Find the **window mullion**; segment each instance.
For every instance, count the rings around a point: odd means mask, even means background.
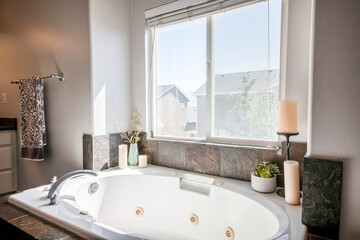
[[[213,95],[214,87],[214,72],[213,65],[214,55],[213,57],[214,49],[214,35],[213,18],[210,16],[208,16],[207,19],[206,44],[207,42],[206,51],[206,60],[207,68],[206,75],[207,73],[206,84],[206,138],[208,139],[212,137],[213,135],[213,129],[214,124],[213,120],[214,120],[213,116],[214,108],[213,104],[214,102],[214,93]]]
[[[150,80],[149,78],[150,93],[149,91],[150,97],[149,95],[150,101],[150,120],[151,134],[157,134],[157,104],[156,100],[157,92],[157,88],[156,69],[157,71],[156,62],[156,36],[156,28],[152,28],[150,29],[149,30],[149,37],[150,41],[149,48],[149,55],[150,65],[149,74]]]

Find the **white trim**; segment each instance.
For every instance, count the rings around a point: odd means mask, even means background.
[[[307,144],[307,156],[311,156],[312,154],[312,123],[313,101],[313,91],[314,59],[315,35],[315,21],[316,15],[315,17],[316,5],[316,0],[312,0],[311,7],[311,27],[310,46],[309,67],[309,78],[308,99],[308,113]]]
[[[152,29],[147,28],[148,32],[148,53],[149,53],[147,66],[149,66],[148,75],[148,85],[151,91],[147,91],[150,96],[147,100],[148,102],[148,107],[150,107],[149,118],[148,126],[149,128],[147,130],[151,137],[153,131],[156,131],[156,96],[157,92],[156,83],[156,59],[154,54],[152,53],[156,52],[155,33],[155,28],[150,28]],[[151,64],[150,66],[148,65]]]
[[[266,141],[267,140],[248,139],[231,138],[217,137],[211,137],[207,139],[208,142],[221,143],[227,143],[239,145],[256,146],[260,146],[270,148],[280,148],[281,146],[281,142],[277,141],[270,141],[272,140]]]
[[[288,29],[288,24],[289,4],[289,0],[282,0],[281,13],[281,28],[280,51],[279,82],[279,100],[283,100],[286,99],[286,80],[287,74],[287,51]],[[281,145],[281,138],[278,134],[278,139],[277,143]]]
[[[213,38],[214,40],[213,31],[212,16],[208,16],[207,18],[206,29],[207,27],[206,34],[207,50],[206,57],[207,72],[206,85],[206,138],[212,137],[213,133],[213,125],[214,127],[213,119],[213,115],[214,109],[213,105],[214,101],[213,93],[214,87],[214,76],[213,65],[214,61],[213,60],[214,45]]]
[[[195,138],[177,137],[163,136],[159,135],[159,136],[148,137],[148,140],[153,141],[158,141],[179,142],[201,144],[217,145],[222,146],[235,147],[255,149],[259,148],[264,149],[275,151],[281,150],[281,143],[274,141],[269,141],[257,140],[247,139],[225,138],[212,137],[209,139],[199,138]]]
[[[89,31],[90,51],[89,53],[90,57],[90,88],[91,106],[91,110],[90,108],[91,114],[91,120],[90,118],[91,124],[91,134],[95,134],[95,111],[94,106],[95,96],[94,91],[95,87],[94,70],[94,53],[93,49],[94,45],[93,33],[94,29],[93,24],[94,19],[92,16],[92,6],[94,5],[89,3],[88,5]]]
[[[269,141],[250,139],[226,138],[222,137],[213,137],[213,114],[214,108],[213,104],[215,94],[213,94],[214,86],[214,76],[212,67],[213,59],[213,33],[211,16],[207,16],[207,55],[206,59],[207,67],[206,92],[206,138],[198,138],[176,137],[156,135],[156,77],[153,78],[151,89],[152,96],[150,98],[151,103],[150,105],[151,109],[150,116],[151,121],[150,125],[153,134],[148,138],[153,140],[161,139],[179,141],[183,141],[207,143],[229,144],[239,146],[247,146],[254,147],[259,146],[273,149],[277,149],[281,147],[280,135],[275,141]],[[280,55],[279,87],[279,99],[285,99],[286,83],[286,70],[288,26],[288,0],[281,0],[282,7],[281,20],[281,32]],[[153,68],[156,68],[156,59],[155,56],[152,60]],[[247,1],[253,3],[262,1],[264,0],[259,0],[257,1]],[[184,0],[183,2],[190,2],[194,0]],[[150,49],[150,51],[156,51],[154,46],[154,49]],[[155,36],[150,36],[150,41]],[[155,70],[152,75],[156,75]],[[148,27],[154,29],[154,26]],[[173,2],[169,4],[175,3]]]
[[[286,99],[286,82],[287,52],[288,27],[288,20],[289,4],[289,0],[282,0],[282,4],[281,25],[281,33],[280,60],[280,70],[279,75],[280,73],[279,92],[279,100],[283,100]]]
[[[145,70],[146,74],[145,79],[145,83],[146,107],[146,116],[145,129],[148,134],[151,130],[151,108],[150,93],[151,89],[150,82],[150,65],[148,64],[150,61],[150,55],[151,57],[150,50],[150,38],[149,34],[150,30],[147,26],[145,29]]]

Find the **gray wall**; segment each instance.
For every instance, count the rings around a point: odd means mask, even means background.
[[[312,113],[312,132],[309,141],[311,143],[309,155],[343,159],[344,165],[342,201],[340,235],[342,239],[360,239],[360,230],[359,226],[360,220],[360,173],[360,126],[359,122],[360,116],[360,11],[360,0],[316,0],[315,33]]]
[[[45,100],[48,143],[45,160],[41,162],[32,162],[18,158],[18,177],[19,189],[25,189],[49,182],[53,175],[61,175],[69,171],[82,168],[82,134],[91,132],[91,103],[90,58],[89,29],[89,8],[87,0],[0,0],[0,92],[8,93],[8,104],[0,104],[0,116],[19,117],[19,90],[17,85],[11,85],[9,81],[39,74],[44,74],[64,72],[66,80],[62,82],[50,79],[45,80]]]

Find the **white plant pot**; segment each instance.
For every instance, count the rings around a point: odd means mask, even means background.
[[[271,178],[263,178],[255,176],[251,172],[251,185],[254,190],[259,192],[268,193],[274,192],[276,189],[277,184],[276,180],[276,176],[275,176]]]

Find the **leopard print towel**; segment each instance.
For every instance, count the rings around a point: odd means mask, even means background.
[[[44,100],[43,83],[42,79],[38,75],[38,77],[29,78],[20,80],[19,88],[20,88],[21,119],[21,157],[28,160],[32,160],[39,161],[44,160],[44,147],[46,144],[45,119],[44,106]]]

